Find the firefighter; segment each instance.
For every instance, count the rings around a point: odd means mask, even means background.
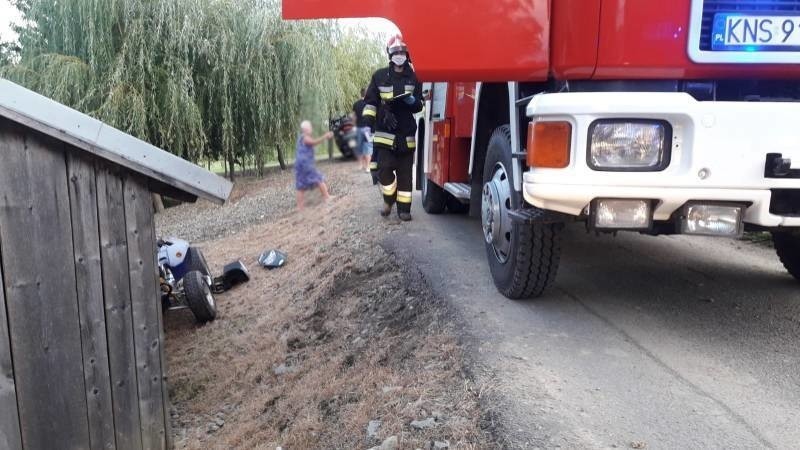
[[[390,62],[388,67],[380,69],[373,74],[365,99],[366,105],[363,111],[364,119],[373,131],[373,144],[374,152],[370,168],[377,177],[383,196],[384,204],[380,214],[387,218],[391,213],[392,207],[396,202],[398,217],[403,221],[411,221],[412,177],[417,125],[414,115],[423,110],[422,89],[413,69],[407,47],[399,34],[390,39],[387,45],[387,51]]]

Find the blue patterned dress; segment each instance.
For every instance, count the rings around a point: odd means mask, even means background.
[[[300,134],[297,141],[296,150],[295,172],[296,186],[296,190],[309,190],[315,188],[319,183],[323,182],[324,178],[322,174],[315,168],[315,158],[313,146],[305,145],[303,134]]]

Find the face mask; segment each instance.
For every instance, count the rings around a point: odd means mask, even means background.
[[[406,63],[407,59],[406,55],[399,54],[391,57],[391,61],[396,65],[398,66],[402,66]]]

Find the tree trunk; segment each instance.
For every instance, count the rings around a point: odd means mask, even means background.
[[[228,155],[229,178],[231,182],[235,181],[235,159],[233,154],[232,153]]]
[[[152,199],[155,212],[158,213],[162,212],[166,209],[165,208],[161,195],[154,193],[152,193]]]
[[[328,148],[329,160],[333,160],[334,156],[333,145],[333,139],[329,139],[331,140],[328,140]],[[329,117],[329,121],[328,123],[330,124],[332,120],[332,117]]]
[[[277,144],[276,148],[278,161],[280,166],[281,170],[286,170],[287,168],[283,151],[281,146]]]

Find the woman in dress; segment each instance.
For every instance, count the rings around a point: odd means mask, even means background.
[[[318,188],[326,202],[331,199],[327,186],[324,181],[324,176],[315,168],[315,154],[314,147],[319,144],[333,137],[333,133],[329,131],[321,137],[317,138],[312,137],[313,128],[310,121],[303,121],[301,124],[301,132],[298,138],[296,150],[295,172],[297,195],[297,209],[301,211],[304,207],[304,197],[305,191]]]

